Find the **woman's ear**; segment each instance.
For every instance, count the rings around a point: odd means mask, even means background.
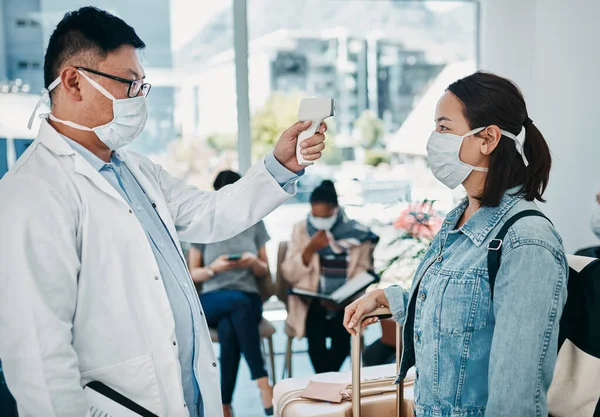
[[[481,132],[481,136],[484,140],[481,145],[481,153],[485,155],[490,155],[496,148],[502,136],[502,134],[499,127],[495,125],[489,125],[485,130]]]

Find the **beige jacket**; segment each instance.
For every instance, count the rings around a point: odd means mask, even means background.
[[[289,244],[285,259],[281,265],[284,279],[294,287],[314,291],[318,291],[320,267],[319,257],[316,253],[312,258],[308,266],[304,265],[302,258],[302,253],[310,241],[305,220],[294,226],[291,240]],[[291,296],[288,299],[288,316],[286,324],[296,338],[301,338],[305,337],[305,323],[309,305],[299,297]],[[374,246],[371,242],[367,242],[350,250],[350,256],[348,268],[348,278],[350,279],[363,272],[372,269],[372,254]]]

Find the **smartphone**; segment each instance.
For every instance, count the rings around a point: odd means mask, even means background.
[[[240,254],[230,254],[227,259],[230,261],[237,261],[241,259],[242,255]]]

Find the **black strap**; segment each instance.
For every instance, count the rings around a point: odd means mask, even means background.
[[[488,246],[488,269],[491,298],[493,299],[495,280],[500,266],[503,242],[504,239],[510,228],[515,222],[524,217],[536,216],[545,218],[552,223],[541,211],[531,209],[522,211],[516,214],[507,220],[495,238],[491,240]]]
[[[150,411],[129,399],[113,389],[98,381],[91,381],[85,386],[116,402],[125,408],[143,417],[159,417]]]

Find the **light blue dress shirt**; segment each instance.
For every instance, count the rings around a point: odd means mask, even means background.
[[[200,394],[198,377],[194,371],[196,362],[200,359],[198,355],[200,343],[210,343],[210,340],[201,341],[196,330],[204,319],[197,292],[189,274],[185,261],[180,254],[166,227],[140,185],[116,152],[112,152],[111,163],[106,163],[78,143],[65,137],[70,146],[76,151],[115,188],[130,206],[145,231],[161,274],[167,295],[173,312],[185,402],[192,417],[204,417],[202,399]],[[304,171],[297,174],[290,172],[275,159],[272,153],[265,158],[266,168],[286,192],[292,192],[293,184]]]

